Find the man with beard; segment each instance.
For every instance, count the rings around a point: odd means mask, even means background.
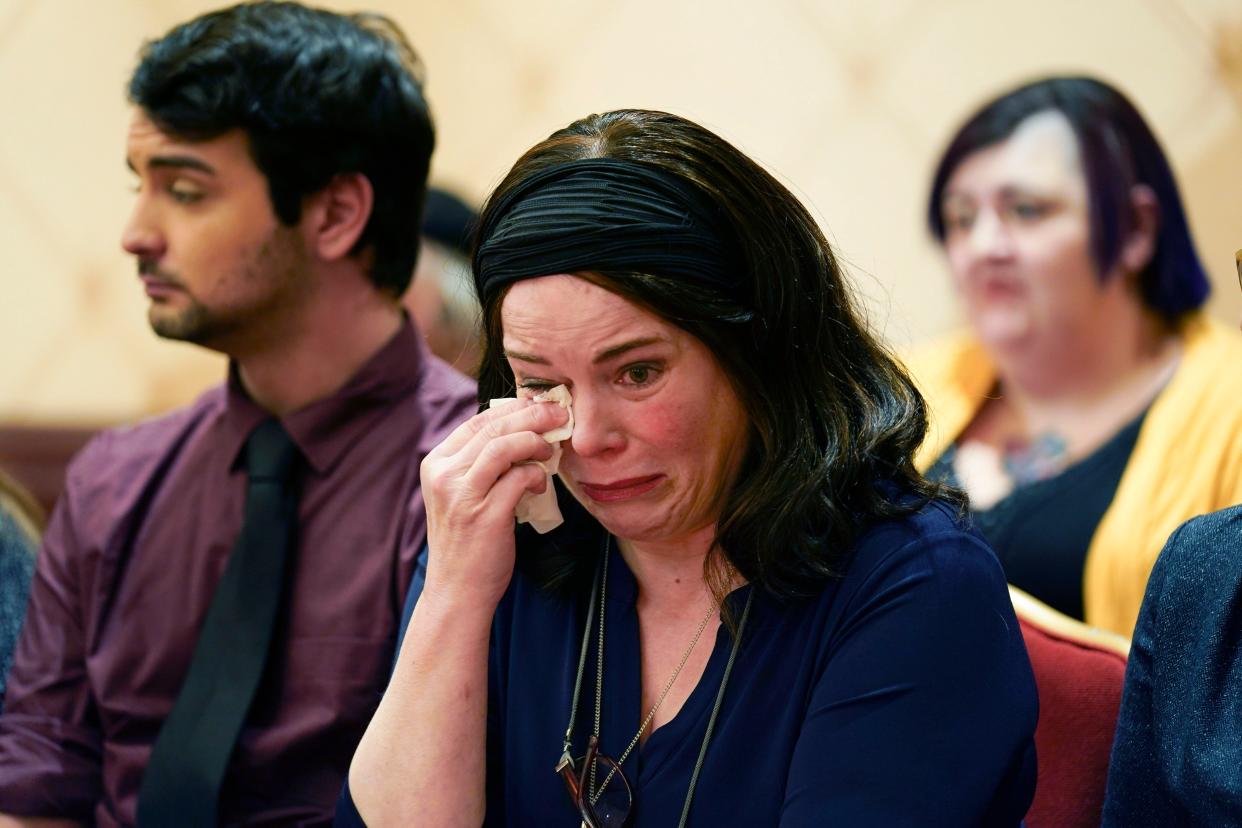
[[[414,267],[433,131],[412,50],[395,25],[379,15],[340,15],[288,3],[256,3],[217,11],[187,22],[145,46],[128,90],[134,109],[126,149],[138,192],[121,244],[135,257],[154,332],[229,355],[229,379],[184,410],[97,438],[75,459],[43,546],[0,731],[0,825],[327,824],[354,749],[386,683],[400,611],[427,529],[418,480],[421,457],[475,408],[473,384],[430,355],[399,303]]]

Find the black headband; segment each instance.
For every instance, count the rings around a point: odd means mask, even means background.
[[[745,293],[738,254],[723,209],[692,185],[653,165],[607,158],[591,158],[566,162],[539,171],[506,194],[487,210],[487,223],[480,228],[473,270],[480,299],[486,304],[496,290],[519,280],[547,275],[588,271],[616,271],[637,272],[684,280],[709,288],[746,307],[751,304]]]

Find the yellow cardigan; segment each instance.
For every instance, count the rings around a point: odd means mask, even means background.
[[[1088,548],[1083,583],[1086,623],[1130,637],[1136,622],[1148,576],[1165,541],[1178,525],[1192,517],[1242,502],[1242,333],[1199,314],[1188,321],[1183,330],[1183,352],[1177,371],[1149,409],[1112,502],[1099,523]],[[958,333],[917,349],[905,362],[930,404],[931,429],[915,460],[924,471],[958,438],[996,382],[995,369],[979,342],[967,333]]]

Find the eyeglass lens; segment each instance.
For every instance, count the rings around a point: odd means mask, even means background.
[[[595,758],[595,770],[596,786],[594,794],[583,796],[581,810],[585,816],[598,828],[620,828],[624,826],[631,810],[632,800],[628,783],[620,770],[612,759],[598,754]]]
[[[587,754],[561,770],[569,792],[585,823],[590,828],[623,828],[632,808],[632,795],[627,780],[615,761],[590,749]]]

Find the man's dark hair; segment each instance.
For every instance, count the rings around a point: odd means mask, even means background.
[[[725,371],[744,406],[752,428],[743,468],[727,494],[714,550],[706,562],[705,577],[720,599],[726,587],[716,549],[741,576],[785,600],[812,597],[840,571],[858,533],[876,519],[906,514],[939,493],[960,503],[960,496],[927,482],[911,460],[928,427],[924,401],[906,372],[869,331],[858,310],[857,301],[821,230],[803,205],[771,175],[722,138],[685,119],[662,112],[623,110],[585,117],[552,135],[521,157],[484,206],[479,227],[490,227],[490,214],[511,190],[546,168],[583,158],[611,158],[652,165],[694,188],[719,206],[747,288],[740,302],[701,285],[657,274],[610,271],[577,274],[668,320],[705,344]],[[503,352],[500,313],[505,289],[490,292],[482,307],[485,339],[479,378],[479,400],[514,395],[514,381]],[[546,585],[571,584],[594,563],[582,546],[567,542],[557,549],[555,532],[530,566]],[[576,508],[569,506],[566,528],[573,532]]]
[[[1182,202],[1170,165],[1154,134],[1134,105],[1119,90],[1090,77],[1054,77],[1027,83],[988,102],[958,130],[937,165],[927,206],[928,223],[933,236],[943,244],[946,234],[943,207],[944,190],[955,169],[970,155],[1007,139],[1027,117],[1052,110],[1064,115],[1077,139],[1088,196],[1093,258],[1102,278],[1117,262],[1125,236],[1132,228],[1131,189],[1140,183],[1152,189],[1159,207],[1158,230],[1153,258],[1138,276],[1143,304],[1171,323],[1203,305],[1211,289],[1191,236]]]
[[[420,221],[434,132],[420,83],[418,58],[396,25],[379,14],[342,15],[289,2],[246,3],[205,14],[144,45],[127,94],[161,130],[187,140],[208,140],[236,128],[246,132],[256,166],[266,177],[274,211],[283,224],[294,225],[300,220],[303,199],[327,186],[336,175],[359,172],[367,177],[375,194],[371,216],[352,254],[373,253],[369,276],[376,287],[398,297],[408,285],[417,258]]]

